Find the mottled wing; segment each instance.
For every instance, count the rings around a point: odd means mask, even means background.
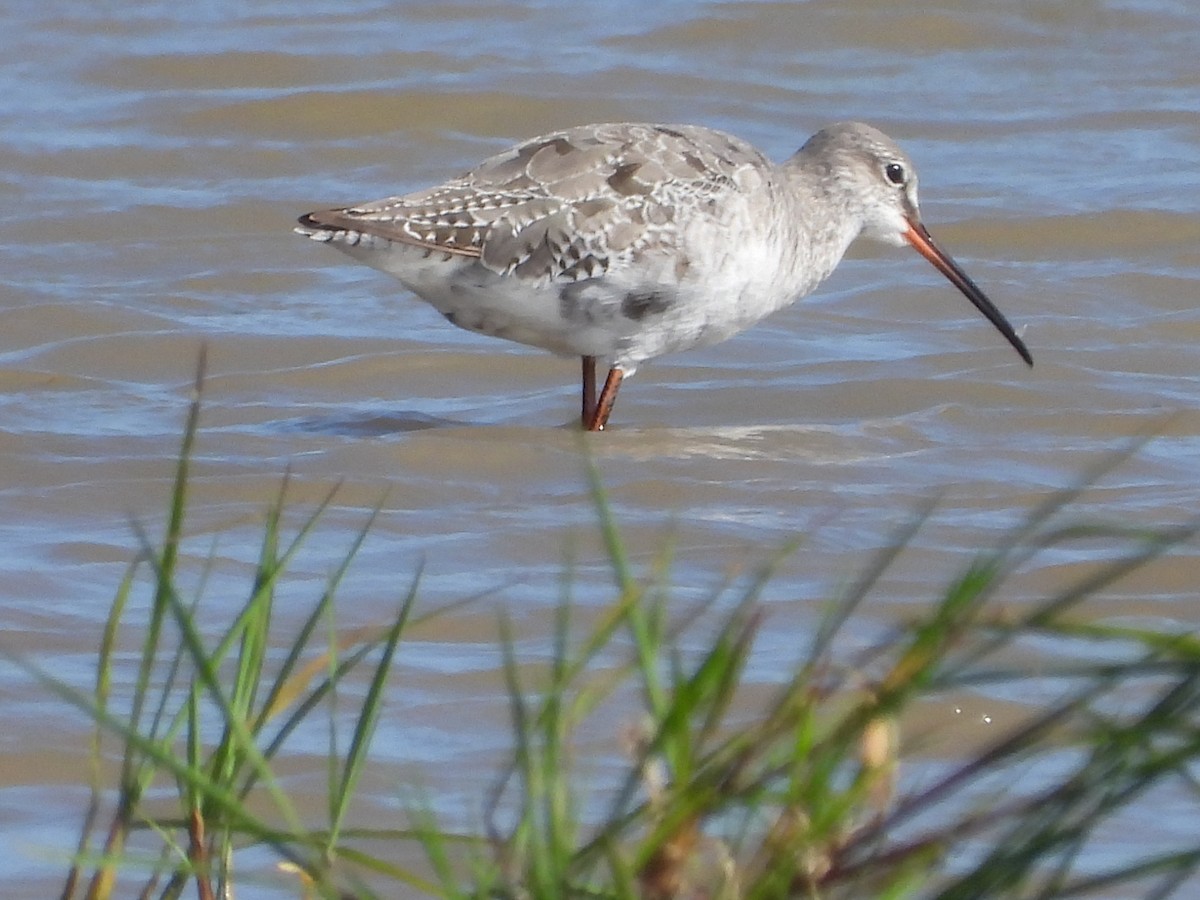
[[[769,163],[751,146],[731,136],[699,127],[616,124],[575,128],[534,139],[487,160],[468,173],[437,188],[342,209],[310,214],[308,224],[363,233],[447,254],[478,257],[484,266],[497,273],[525,279],[576,281],[601,275],[617,262],[635,257],[649,246],[673,247],[682,207],[692,212],[718,200],[721,194],[747,187],[769,169]]]

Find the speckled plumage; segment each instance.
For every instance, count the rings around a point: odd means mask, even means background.
[[[1027,351],[983,295],[932,243],[918,218],[915,170],[906,156],[882,132],[855,122],[822,130],[787,162],[777,165],[737,137],[703,127],[625,123],[582,126],[535,138],[489,159],[462,176],[432,189],[303,216],[297,231],[393,275],[457,326],[584,359],[584,426],[603,428],[620,382],[643,361],[669,352],[719,342],[812,291],[837,265],[850,243],[862,232],[897,245],[908,239],[963,290],[1027,359]],[[597,358],[607,361],[610,375],[599,404],[589,400],[588,370]]]

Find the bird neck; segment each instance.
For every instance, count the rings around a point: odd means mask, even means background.
[[[865,221],[859,204],[825,161],[807,156],[803,150],[780,166],[782,203],[787,207],[787,214],[781,218],[792,231],[789,242],[794,249],[800,269],[808,273],[809,284],[804,285],[809,291],[832,273],[853,241],[861,234]]]

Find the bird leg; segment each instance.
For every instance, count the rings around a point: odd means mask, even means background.
[[[609,371],[595,408],[592,419],[585,424],[586,431],[602,431],[606,425],[614,405],[619,388],[624,376],[623,370],[615,366]]]
[[[595,384],[596,356],[582,356],[582,410],[581,423],[586,430],[595,416],[596,407]]]

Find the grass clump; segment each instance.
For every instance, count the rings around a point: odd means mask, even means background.
[[[1094,843],[1155,790],[1199,801],[1191,770],[1200,758],[1200,642],[1189,636],[1090,623],[1073,615],[1080,604],[1196,533],[1196,524],[1162,530],[1055,524],[1060,514],[1099,470],[1075,488],[1052,497],[996,548],[978,555],[932,604],[881,644],[847,659],[838,639],[932,510],[915,517],[829,611],[806,651],[766,702],[745,701],[741,678],[764,618],[756,599],[772,568],[767,564],[741,593],[712,606],[728,609],[702,651],[685,655],[667,617],[665,587],[635,578],[597,486],[620,594],[607,624],[577,643],[567,638],[570,604],[561,606],[555,656],[543,684],[522,684],[510,659],[508,682],[517,752],[505,778],[514,785],[515,823],[489,832],[495,852],[484,890],[447,872],[444,896],[703,898],[981,898],[1170,895],[1200,864],[1200,843],[1165,849],[1133,842],[1126,857],[1109,863]],[[1047,708],[922,784],[902,778],[899,724],[914,706],[987,685],[1016,690],[1035,683],[1061,686]],[[611,691],[636,684],[644,712],[625,775],[601,817],[584,821],[575,774],[568,765],[573,737]],[[1083,578],[1019,612],[995,611],[994,597],[1006,580],[1042,552],[1097,540],[1117,549]],[[1034,676],[1018,646],[1029,637],[1073,644],[1071,661],[1045,660]],[[593,664],[619,631],[629,636],[631,660],[618,676],[596,677]],[[1059,773],[1049,784],[1019,787],[1041,765]],[[494,818],[514,817],[497,799]]]
[[[190,461],[199,410],[198,377],[161,546],[140,535],[142,552],[117,592],[101,645],[95,691],[85,695],[14,654],[8,655],[95,721],[93,796],[63,897],[177,897],[190,887],[199,898],[232,896],[235,860],[249,848],[265,849],[298,874],[297,895],[330,897],[561,898],[1031,898],[1171,896],[1197,872],[1200,839],[1173,848],[1131,842],[1119,860],[1095,849],[1132,809],[1165,793],[1194,806],[1198,798],[1192,771],[1200,759],[1200,643],[1189,635],[1089,622],[1078,606],[1195,534],[1197,524],[1154,530],[1062,523],[1065,511],[1102,468],[1040,505],[997,546],[976,555],[938,598],[878,646],[850,653],[843,639],[856,615],[934,509],[922,510],[829,608],[815,634],[797,636],[797,662],[766,695],[744,685],[744,673],[766,619],[758,598],[778,560],[768,560],[745,582],[717,593],[701,611],[671,612],[668,565],[647,579],[634,571],[594,473],[594,492],[616,587],[611,605],[583,626],[568,596],[557,605],[549,661],[536,669],[520,664],[507,620],[501,619],[501,645],[514,751],[500,770],[478,833],[439,820],[430,803],[409,801],[409,822],[386,832],[354,828],[347,815],[382,707],[388,674],[412,618],[417,578],[389,624],[369,634],[339,635],[333,617],[335,593],[371,523],[365,525],[315,606],[281,653],[273,653],[272,610],[289,562],[300,552],[329,498],[286,540],[281,530],[284,491],[268,513],[256,569],[239,615],[214,637],[198,628],[199,595],[184,599],[178,587]],[[914,707],[985,686],[1018,692],[1035,684],[1054,699],[984,747],[915,778],[906,773],[901,726]],[[327,816],[319,829],[302,822],[274,770],[290,734],[317,716],[329,716]],[[1109,549],[1079,580],[1019,609],[997,608],[996,592],[1040,554],[1081,544]],[[115,652],[137,572],[149,571],[153,595],[128,698],[113,702]],[[616,773],[582,757],[580,745],[615,719],[625,723]],[[341,682],[361,668],[366,686],[356,697],[348,742],[339,742],[333,711]],[[1076,652],[1027,671],[1028,640],[1070,643]],[[398,840],[421,850],[422,873],[395,862]],[[105,787],[105,750],[116,739],[116,788]],[[158,844],[154,855],[130,851],[132,835]]]
[[[384,686],[415,601],[416,577],[389,626],[338,636],[333,616],[335,591],[371,525],[368,520],[282,655],[271,655],[273,616],[279,582],[332,498],[332,492],[286,541],[280,529],[287,479],[266,517],[257,564],[239,613],[214,637],[203,634],[200,604],[205,577],[195,598],[181,596],[179,549],[183,539],[191,456],[199,419],[202,361],[179,455],[163,540],[158,547],[138,528],[141,551],[117,590],[101,640],[94,692],[85,694],[19,655],[5,652],[32,676],[95,721],[91,771],[92,800],[83,820],[75,862],[68,875],[61,897],[178,897],[191,882],[199,899],[232,896],[235,855],[251,846],[268,850],[299,877],[304,891],[335,897],[335,863],[359,854],[344,842],[347,814],[382,706]],[[317,830],[304,824],[273,768],[295,729],[323,712],[330,716],[326,824]],[[128,697],[113,699],[119,644],[137,577],[148,569],[151,597]],[[340,747],[333,717],[339,687],[353,671],[370,668],[346,748]],[[417,888],[425,886],[419,878],[383,860],[366,860],[391,878]],[[108,740],[115,738],[119,748],[115,791],[104,788]],[[136,889],[130,883],[137,872],[146,876]]]

